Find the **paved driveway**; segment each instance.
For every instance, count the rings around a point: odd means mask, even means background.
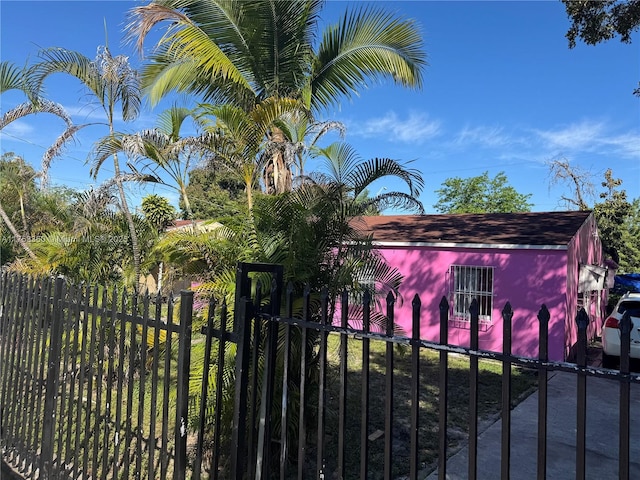
[[[586,473],[589,480],[618,480],[619,383],[613,380],[587,377]],[[576,449],[576,375],[562,372],[549,373],[548,395],[547,479],[575,479]],[[537,391],[512,410],[511,449],[511,478],[515,480],[537,479],[537,415],[538,395]],[[499,419],[480,435],[478,447],[478,479],[492,480],[500,479],[501,423]],[[640,479],[640,385],[631,384],[631,424],[630,479]],[[466,447],[449,459],[447,469],[447,479],[467,479],[468,451]],[[427,479],[437,479],[437,472],[433,472]]]

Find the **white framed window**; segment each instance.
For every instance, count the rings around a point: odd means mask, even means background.
[[[477,299],[479,308],[479,322],[489,324],[492,322],[494,275],[494,267],[480,266],[456,265],[451,265],[450,270],[450,296],[451,300],[452,316],[451,320],[466,322],[470,322],[470,318],[469,307],[473,299]]]

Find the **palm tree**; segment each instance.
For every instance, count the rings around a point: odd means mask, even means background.
[[[248,111],[230,104],[220,105],[204,104],[200,105],[198,117],[211,134],[217,133],[220,140],[214,152],[213,162],[239,174],[245,186],[249,211],[251,213],[253,206],[253,192],[259,181],[259,177],[264,165],[265,156],[260,154],[264,149],[265,139],[278,120],[283,117],[294,113],[304,117],[306,112],[299,101],[289,98],[268,98],[256,104]],[[216,121],[213,125],[209,125],[204,121],[207,117],[215,117]]]
[[[215,135],[207,134],[193,136],[181,137],[180,132],[186,120],[194,113],[185,107],[173,106],[160,114],[156,128],[132,134],[125,134],[117,132],[104,137],[97,142],[94,150],[92,173],[97,174],[104,161],[120,152],[122,152],[135,162],[145,162],[140,169],[141,173],[149,172],[155,177],[156,181],[176,190],[184,204],[189,218],[193,218],[187,191],[189,171],[195,162],[200,162],[207,152],[215,149]],[[169,183],[157,174],[159,169],[169,176],[173,183]]]
[[[58,154],[65,143],[82,127],[73,125],[71,119],[62,106],[39,96],[40,91],[35,81],[33,73],[30,69],[19,68],[10,62],[0,62],[0,94],[15,89],[22,91],[27,97],[28,101],[24,102],[4,113],[0,121],[0,131],[13,122],[28,115],[40,113],[47,113],[52,114],[62,119],[67,126],[63,133],[45,153],[42,161],[43,169],[40,175],[42,189],[46,187],[47,173],[46,169],[52,158]],[[36,257],[26,241],[14,226],[0,201],[0,216],[18,243],[32,259]],[[25,220],[23,205],[24,198],[20,196],[23,224]]]
[[[128,58],[122,55],[113,57],[107,46],[100,48],[94,62],[80,53],[58,48],[51,48],[40,51],[40,57],[44,60],[33,67],[33,72],[37,88],[40,89],[46,78],[55,73],[67,73],[78,79],[93,95],[104,112],[110,136],[115,134],[116,107],[120,103],[120,112],[124,121],[130,121],[136,118],[140,110],[141,96],[138,73],[128,64]],[[140,275],[140,249],[133,217],[130,211],[124,188],[124,177],[119,164],[118,155],[114,153],[112,157],[114,168],[114,178],[119,194],[119,204],[127,222],[133,254],[135,276],[134,287],[137,292]]]
[[[273,148],[280,148],[284,153],[286,163],[297,169],[296,176],[303,177],[305,173],[305,167],[312,150],[314,150],[319,140],[331,131],[336,131],[343,140],[347,129],[342,122],[334,121],[314,121],[307,115],[300,115],[296,112],[290,114],[284,115],[276,121],[276,127],[281,130],[285,141],[281,145],[273,144]],[[268,143],[267,151],[270,145]]]
[[[278,238],[277,247],[272,241],[259,243],[270,246],[265,251],[272,252],[264,261],[285,264],[285,272],[300,287],[302,283],[329,285],[333,299],[345,287],[363,290],[367,283],[377,284],[376,293],[386,293],[390,290],[397,290],[400,281],[376,253],[368,237],[368,232],[362,231],[358,219],[372,209],[380,212],[390,208],[424,213],[423,207],[418,198],[424,183],[419,172],[396,160],[387,158],[363,160],[351,146],[341,141],[322,149],[314,148],[314,155],[323,161],[324,170],[301,178],[301,186],[257,212],[256,229],[259,233],[269,232],[267,237]],[[408,193],[380,188],[378,194],[363,199],[362,194],[370,189],[374,182],[384,181],[393,178],[398,179],[408,187]]]
[[[48,169],[52,159],[60,153],[63,146],[74,136],[77,131],[87,125],[73,125],[71,118],[61,105],[41,97],[39,85],[32,69],[26,68],[21,69],[10,62],[0,62],[0,93],[15,89],[22,91],[27,96],[28,101],[22,103],[6,112],[0,120],[0,130],[15,121],[28,115],[43,113],[52,114],[62,119],[66,125],[66,129],[47,150],[43,156],[41,173],[39,173],[41,188],[46,190],[48,177]]]
[[[349,98],[374,82],[385,79],[406,87],[421,87],[425,57],[421,38],[414,22],[393,16],[377,7],[361,7],[346,12],[338,23],[327,27],[316,49],[315,44],[323,2],[319,0],[261,0],[242,2],[215,0],[204,3],[197,0],[154,0],[149,5],[133,8],[128,28],[129,36],[136,41],[140,51],[149,32],[158,24],[167,21],[171,26],[159,41],[142,73],[143,84],[149,93],[152,102],[157,102],[172,90],[192,93],[213,104],[229,104],[247,111],[268,98],[295,98],[314,114],[327,107],[336,104],[344,97]],[[289,188],[290,179],[281,179],[277,175],[292,176],[283,151],[274,151],[270,163],[264,167],[273,171],[272,188],[276,194]],[[278,143],[284,140],[277,126],[272,126],[267,133],[269,140]]]
[[[35,190],[35,184],[34,180],[37,174],[33,168],[25,162],[23,158],[11,152],[2,155],[0,159],[0,166],[2,174],[0,179],[0,183],[4,194],[13,193],[17,198],[22,226],[23,232],[28,236],[31,234],[27,220],[26,204],[27,196]]]

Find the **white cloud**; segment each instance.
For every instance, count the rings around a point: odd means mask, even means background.
[[[559,129],[543,130],[534,130],[537,135],[553,149],[582,150],[588,150],[592,148],[599,137],[603,134],[604,128],[604,124],[587,121],[584,121],[578,124],[573,124]]]
[[[373,118],[359,124],[356,121],[349,129],[350,134],[367,138],[380,137],[385,138],[390,142],[413,143],[421,143],[437,136],[441,133],[440,121],[429,119],[428,115],[421,113],[411,113],[407,118],[403,119],[399,118],[395,112],[388,112],[385,116],[377,118]]]
[[[607,154],[630,158],[640,158],[640,131],[631,131],[620,133],[610,133],[610,128],[603,122],[584,121],[559,128],[544,130],[534,130],[535,133],[550,151],[576,153],[585,152]]]
[[[10,123],[2,130],[2,134],[6,134],[10,137],[17,137],[22,138],[33,134],[35,130],[34,130],[33,126],[26,122],[17,120]]]
[[[513,139],[505,133],[503,127],[495,126],[477,126],[475,127],[465,126],[456,136],[453,143],[458,146],[466,146],[470,144],[479,145],[493,148],[502,147],[513,143]]]
[[[638,132],[629,132],[624,134],[612,136],[604,139],[604,144],[611,146],[620,154],[623,156],[633,158],[640,158],[640,131]]]

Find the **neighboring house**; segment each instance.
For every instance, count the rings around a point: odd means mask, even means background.
[[[399,292],[403,300],[395,312],[396,323],[409,335],[411,331],[411,303],[416,292],[421,300],[421,339],[439,341],[439,304],[443,296],[450,302],[449,344],[468,347],[470,338],[470,322],[467,308],[472,298],[478,298],[480,310],[479,349],[502,352],[503,324],[501,312],[508,300],[514,309],[512,352],[517,356],[538,357],[539,327],[537,315],[542,304],[546,305],[551,315],[549,326],[549,356],[551,361],[562,361],[574,358],[577,326],[574,319],[581,306],[590,314],[589,338],[600,332],[607,297],[606,282],[607,272],[595,218],[591,212],[573,211],[566,212],[496,214],[475,214],[363,217],[357,226],[370,232],[375,246],[391,266],[395,267],[405,276]]]
[[[183,289],[190,289],[192,286],[192,280],[178,275],[171,269],[166,272],[162,261],[157,266],[152,269],[147,276],[140,278],[146,289],[153,294],[166,294],[171,291],[176,293]],[[165,228],[165,234],[193,233],[195,224],[198,233],[202,233],[211,232],[223,225],[219,223],[211,220],[174,220],[172,224]]]
[[[193,231],[194,224],[196,225],[198,232],[207,232],[212,231],[223,225],[218,222],[213,221],[209,220],[176,220],[164,230],[166,232]]]

